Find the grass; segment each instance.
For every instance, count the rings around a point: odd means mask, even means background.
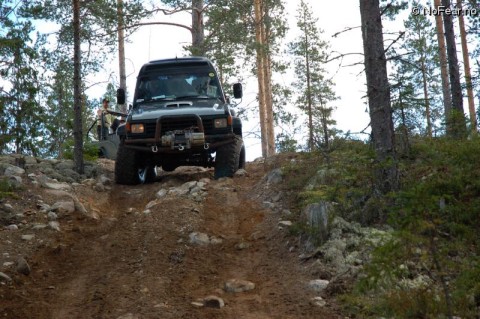
[[[412,143],[409,155],[400,159],[398,165],[400,172],[400,190],[383,197],[373,194],[373,171],[374,155],[369,146],[358,142],[344,141],[327,154],[316,153],[303,156],[284,169],[286,177],[285,187],[293,193],[292,202],[298,211],[310,203],[323,200],[337,203],[335,212],[348,220],[367,224],[386,223],[395,230],[392,239],[373,252],[371,260],[364,268],[361,276],[349,293],[340,297],[347,311],[359,318],[379,317],[408,318],[445,318],[456,315],[465,318],[473,318],[478,315],[480,303],[480,233],[477,226],[480,221],[480,140],[416,139]],[[302,227],[297,227],[297,231],[302,231]]]

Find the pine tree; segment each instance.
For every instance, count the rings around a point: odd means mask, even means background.
[[[0,21],[0,72],[3,88],[0,88],[0,152],[13,152],[23,154],[37,155],[39,151],[37,143],[41,142],[44,135],[43,117],[44,113],[39,103],[39,98],[41,73],[37,72],[40,64],[38,52],[38,46],[42,44],[43,38],[38,36],[36,44],[30,37],[33,27],[32,23],[18,15],[18,9],[12,1],[0,1],[0,16],[4,17]]]
[[[307,115],[308,139],[308,147],[311,152],[320,146],[324,147],[328,147],[330,138],[333,133],[331,126],[335,124],[332,115],[333,108],[328,106],[328,103],[336,99],[333,89],[333,84],[331,80],[327,79],[327,73],[323,66],[327,59],[328,43],[320,39],[320,35],[324,32],[316,27],[318,19],[313,16],[311,8],[304,0],[301,0],[297,12],[297,25],[301,33],[298,39],[289,44],[290,52],[294,58],[296,79],[294,86],[298,95],[296,105]]]
[[[438,116],[440,109],[438,102],[439,88],[436,80],[439,76],[440,65],[438,57],[438,48],[435,38],[435,30],[428,17],[421,15],[409,15],[407,20],[404,22],[405,30],[405,39],[400,48],[401,52],[400,57],[394,61],[397,66],[397,73],[400,78],[396,85],[400,95],[402,95],[402,110],[408,114],[410,113],[425,119],[423,123],[418,123],[415,129],[431,137],[433,136],[433,131],[439,119]],[[421,4],[413,3],[414,6],[421,8]],[[404,88],[407,92],[402,92]]]
[[[361,16],[365,66],[365,70],[367,82],[367,91],[372,132],[372,138],[377,160],[379,165],[376,171],[376,187],[378,192],[383,193],[387,193],[398,188],[398,173],[395,148],[394,131],[393,126],[390,93],[390,86],[388,80],[385,51],[383,40],[381,13],[378,0],[360,0],[360,12]]]

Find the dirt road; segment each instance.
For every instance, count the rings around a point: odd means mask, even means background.
[[[290,251],[288,230],[278,227],[279,214],[263,208],[254,191],[265,172],[262,164],[247,163],[248,175],[222,180],[209,180],[213,172],[195,169],[188,169],[163,174],[152,184],[132,187],[112,185],[110,191],[98,193],[89,188],[76,195],[99,215],[97,219],[86,218],[76,214],[64,216],[60,221],[62,228],[60,232],[49,232],[49,237],[30,245],[31,252],[26,258],[31,267],[30,275],[8,273],[14,281],[0,285],[0,316],[7,318],[61,319],[66,318],[116,318],[120,319],[151,318],[344,318],[338,314],[333,300],[327,300],[326,306],[320,307],[311,303],[311,298],[320,295],[307,287],[309,280],[314,279],[305,265],[298,261],[298,252]],[[246,287],[254,289],[238,292],[228,292],[224,284],[233,279],[246,281]],[[182,184],[193,181],[192,185],[199,188],[199,194],[182,193]],[[8,241],[14,245],[19,236],[9,234]]]

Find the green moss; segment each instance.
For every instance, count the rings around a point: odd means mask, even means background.
[[[16,195],[14,187],[10,184],[7,178],[0,178],[0,199],[2,199],[6,197],[15,197]]]

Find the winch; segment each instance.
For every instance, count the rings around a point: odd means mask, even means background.
[[[168,131],[162,136],[161,141],[163,147],[169,147],[173,150],[176,149],[180,150],[189,149],[195,146],[203,146],[205,143],[205,136],[203,132],[195,132],[192,130],[175,130],[173,131]]]

